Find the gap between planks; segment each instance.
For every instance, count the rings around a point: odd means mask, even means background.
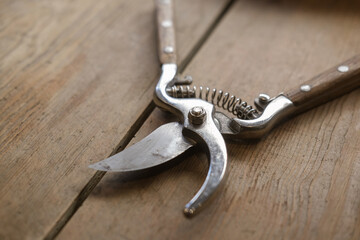
[[[91,193],[107,172],[97,171],[80,192],[78,196],[74,200],[68,208],[51,229],[45,237],[44,239],[48,240],[53,239],[57,236]],[[229,0],[222,10],[201,36],[187,55],[181,62],[178,66],[178,73],[182,74],[185,69],[202,47],[210,36],[214,31],[224,17],[234,4],[235,0]],[[114,151],[110,153],[109,157],[123,150],[129,143],[155,108],[155,105],[152,100],[143,111],[139,117],[130,128],[125,135],[117,145],[114,150]]]

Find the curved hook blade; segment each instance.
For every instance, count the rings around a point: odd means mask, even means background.
[[[221,134],[213,121],[207,121],[204,127],[194,129],[190,126],[184,129],[184,135],[194,139],[198,143],[202,144],[206,151],[207,151],[210,164],[208,173],[205,181],[200,189],[197,193],[185,207],[184,210],[184,214],[187,216],[192,216],[210,197],[213,194],[220,184],[225,174],[226,167],[227,163],[227,154],[225,142]]]
[[[209,172],[203,185],[198,192],[188,204],[186,204],[184,211],[185,215],[190,216],[194,214],[197,209],[201,207],[206,200],[213,194],[220,184],[224,176],[227,163],[227,154],[225,142],[214,121],[214,105],[203,100],[190,98],[186,99],[178,99],[169,96],[166,91],[167,86],[171,85],[176,73],[177,67],[175,64],[164,64],[162,67],[162,73],[155,90],[155,96],[154,100],[157,105],[179,116],[184,122],[184,127],[183,134],[192,139],[196,141],[195,142],[203,145],[208,154],[210,162]],[[195,107],[199,107],[204,109],[206,113],[206,118],[202,120],[202,124],[194,124],[189,122],[189,117],[190,111]]]

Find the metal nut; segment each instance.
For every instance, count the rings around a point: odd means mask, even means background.
[[[199,106],[196,106],[191,109],[188,114],[189,120],[192,124],[196,125],[200,125],[201,124],[205,121],[206,113],[205,109]]]

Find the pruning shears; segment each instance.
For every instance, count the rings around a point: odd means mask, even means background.
[[[184,209],[185,215],[190,216],[197,212],[200,208],[218,188],[226,173],[227,159],[227,151],[224,138],[238,140],[257,139],[263,137],[276,125],[288,118],[354,90],[360,86],[360,56],[356,56],[318,75],[306,82],[272,98],[265,94],[260,94],[255,100],[255,108],[238,98],[220,90],[191,86],[192,78],[181,79],[177,77],[177,70],[175,44],[175,31],[173,17],[172,0],[156,0],[159,43],[159,57],[162,64],[162,72],[155,89],[154,101],[157,106],[176,115],[180,121],[166,124],[160,127],[139,142],[119,153],[92,165],[89,167],[102,171],[129,172],[147,169],[160,165],[173,159],[195,145],[199,145],[206,151],[210,164],[206,179],[199,191],[186,205]],[[235,116],[231,117],[224,114],[224,109]]]

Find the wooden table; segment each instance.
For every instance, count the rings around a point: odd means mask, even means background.
[[[138,178],[132,175],[96,172],[86,166],[112,155],[140,139],[162,124],[171,120],[170,116],[154,108],[151,97],[160,72],[157,50],[154,6],[152,1],[96,0],[17,1],[5,0],[0,2],[0,150],[0,239],[169,239],[360,239],[360,89],[303,114],[281,125],[265,138],[255,143],[227,143],[229,159],[227,180],[212,202],[196,218],[188,219],[182,215],[182,208],[202,184],[208,169],[206,157],[198,148],[182,156],[182,162],[166,171]],[[360,52],[360,3],[354,0],[270,1],[183,0],[175,2],[176,27],[180,72],[192,74],[195,84],[228,90],[250,102],[262,91],[273,96]]]

